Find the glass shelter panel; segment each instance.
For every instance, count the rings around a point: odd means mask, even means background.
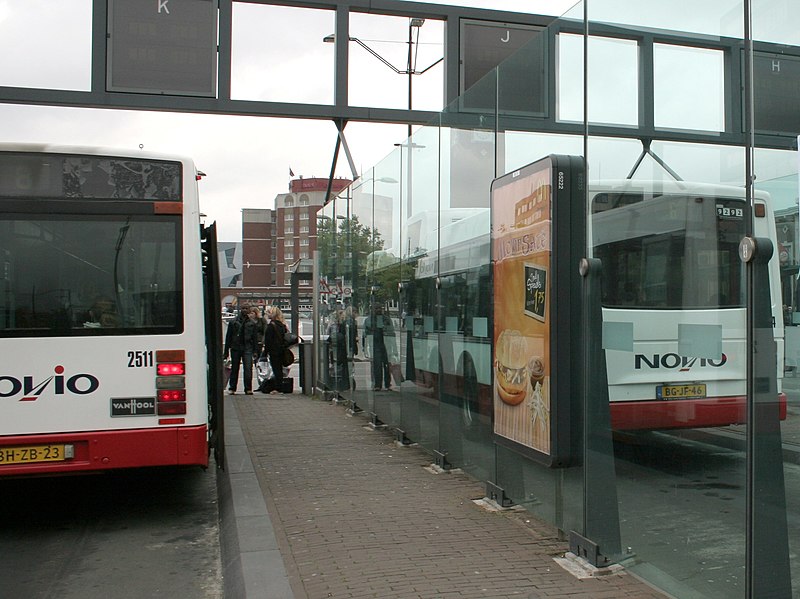
[[[494,452],[491,431],[491,380],[490,295],[486,291],[491,288],[488,251],[489,217],[489,184],[495,173],[495,134],[491,128],[495,121],[494,111],[460,115],[456,103],[442,115],[442,172],[448,174],[449,180],[443,180],[439,216],[438,251],[435,255],[437,309],[433,319],[438,332],[439,355],[440,449],[449,464],[466,470],[481,480],[493,480]],[[470,93],[482,94],[484,107],[489,98],[497,98],[495,69],[463,95],[469,105]]]
[[[589,117],[587,201],[589,253],[602,264],[598,309],[603,325],[587,328],[587,347],[598,347],[603,356],[587,355],[588,389],[607,389],[611,431],[591,431],[608,441],[590,448],[613,455],[611,476],[603,480],[591,475],[592,456],[587,454],[585,525],[589,537],[602,521],[619,522],[618,560],[676,596],[736,597],[745,595],[745,519],[746,457],[743,449],[723,444],[716,427],[746,422],[747,358],[747,275],[738,255],[739,242],[749,229],[750,209],[744,188],[721,177],[730,153],[714,146],[657,143],[645,131],[630,130],[629,141],[641,143],[639,156],[601,150],[607,144],[592,116],[614,98],[590,83],[604,76],[602,49],[590,42],[588,47]],[[639,72],[655,73],[655,125],[669,128],[724,130],[722,55],[716,51],[658,45],[623,67],[634,80]],[[635,23],[647,23],[666,7],[647,2],[636,17],[621,14],[617,1],[590,2],[589,35],[623,25],[632,40],[648,32]],[[731,2],[705,2],[702,16],[693,10],[682,13],[670,6],[670,27],[690,39],[697,29],[736,29]],[[693,67],[665,77],[666,64],[679,60]],[[600,510],[598,498],[612,486],[617,501]],[[682,88],[694,96],[701,81],[703,102],[680,101]],[[605,370],[591,370],[590,360],[605,358]],[[765,236],[770,230],[766,217],[758,225]],[[650,91],[638,85],[639,101]],[[758,197],[763,209],[767,198]]]
[[[441,173],[439,164],[440,146],[440,131],[437,124],[418,129],[410,139],[400,146],[402,161],[401,179],[403,188],[400,223],[398,231],[400,264],[393,280],[396,306],[393,322],[396,326],[395,344],[397,359],[391,375],[391,384],[399,393],[401,404],[401,429],[409,434],[415,430],[418,437],[414,439],[429,451],[437,451],[439,447],[439,345],[436,317],[437,311],[435,258],[438,246],[439,211]]]
[[[578,553],[594,543],[601,558],[618,563],[675,597],[800,597],[797,537],[800,432],[795,433],[800,386],[794,383],[800,364],[800,243],[797,142],[800,118],[792,91],[800,74],[800,38],[790,24],[798,9],[791,2],[644,2],[634,11],[620,0],[596,0],[576,6],[471,88],[319,212],[321,289],[321,361],[324,386],[363,410],[375,424],[389,424],[398,439],[417,443],[444,466],[459,467],[487,484],[487,495],[517,504],[556,526]],[[495,433],[494,299],[507,291],[492,286],[492,181],[552,154],[583,157],[582,188],[569,199],[588,223],[578,236],[588,262],[580,297],[582,333],[577,353],[552,366],[581,374],[579,410],[569,412],[575,435],[569,460],[546,467]],[[752,10],[753,52],[744,39],[748,10]],[[337,335],[345,351],[332,350]]]
[[[511,501],[564,530],[578,530],[582,519],[582,470],[579,466],[563,469],[544,468],[523,453],[495,444],[495,476],[491,479]],[[496,176],[501,176],[552,154],[583,155],[583,136],[554,132],[542,133],[542,123],[535,114],[525,115],[513,114],[500,110],[497,119],[498,143]],[[547,94],[546,113],[563,120],[583,121],[583,97],[582,84],[575,76],[576,71],[564,70],[565,63],[580,67],[572,62],[572,58],[582,58],[582,35],[568,34],[571,42],[578,42],[571,47],[578,50],[577,56],[559,45],[562,35],[546,30],[519,52],[530,56],[532,65],[538,64],[537,57],[541,55],[557,57],[554,63],[562,66],[546,80],[555,82],[556,94]],[[498,68],[498,95],[501,99],[513,93],[514,62],[500,64]],[[574,20],[568,16],[550,25],[552,30],[579,29]],[[532,397],[513,409],[518,412],[528,409],[534,401]],[[492,403],[492,414],[496,419],[498,407]],[[502,294],[508,291],[495,287],[494,294]],[[497,375],[497,365],[492,364],[493,380]],[[580,16],[580,6],[572,10]],[[492,319],[497,319],[497,314],[491,314]]]
[[[332,237],[327,249],[327,257],[331,262],[332,277],[327,280],[327,309],[324,316],[324,335],[327,346],[327,370],[330,389],[349,398],[354,386],[353,369],[357,332],[352,311],[353,292],[357,284],[353,255],[354,245],[358,245],[359,228],[355,226],[353,215],[353,206],[354,200],[352,187],[347,187],[334,199],[330,224]]]
[[[363,318],[361,330],[367,374],[364,387],[371,413],[379,422],[394,426],[399,420],[399,398],[386,386],[387,376],[391,378],[392,364],[398,364],[397,302],[399,267],[399,250],[402,184],[400,159],[402,150],[399,146],[372,170],[373,181],[366,185],[373,185],[372,206],[375,216],[373,230],[375,242],[373,252],[368,258],[369,280],[369,293],[361,304],[360,313]]]
[[[338,241],[336,221],[336,200],[320,209],[317,214],[317,247],[319,255],[319,278],[318,282],[320,297],[316,322],[316,353],[318,380],[318,385],[326,392],[333,392],[337,391],[336,365],[332,357],[332,351],[329,339],[329,327],[335,318],[337,300],[336,295],[336,279],[338,275],[338,260],[336,254],[336,248]]]
[[[393,421],[387,414],[378,412],[374,390],[376,373],[381,371],[388,355],[383,333],[391,330],[376,326],[375,311],[382,311],[387,299],[386,273],[391,272],[395,259],[392,255],[392,246],[397,236],[395,230],[399,214],[399,169],[396,150],[376,166],[364,173],[353,185],[354,200],[351,217],[352,226],[349,259],[356,274],[356,283],[353,287],[353,293],[346,305],[344,312],[346,317],[352,357],[348,356],[350,363],[351,381],[349,398],[356,409],[364,410],[378,422],[377,418],[384,418],[387,424]]]
[[[699,4],[691,0],[679,0],[669,3],[649,1],[637,10],[631,10],[631,5],[625,2],[613,2],[607,1],[587,3],[590,23],[595,27],[606,25],[623,26],[635,31],[645,32],[652,29],[687,33],[696,36],[727,36],[735,38],[743,38],[742,0],[715,0]]]
[[[363,309],[369,295],[370,275],[368,260],[374,249],[373,227],[374,168],[365,172],[351,187],[351,201],[349,218],[350,238],[345,253],[352,276],[351,295],[345,303],[344,312],[344,332],[346,339],[349,388],[342,396],[359,406],[365,403],[368,374],[365,369],[364,346],[362,337]]]
[[[750,561],[752,565],[750,587],[761,596],[797,596],[800,592],[800,531],[797,526],[800,504],[796,490],[800,482],[796,457],[800,448],[800,418],[796,407],[800,398],[797,374],[800,351],[800,320],[798,312],[798,182],[798,155],[796,142],[800,129],[800,113],[796,102],[800,64],[800,35],[793,25],[800,14],[796,2],[776,1],[752,4],[752,26],[754,39],[752,56],[753,124],[756,134],[766,131],[778,133],[785,142],[785,149],[755,149],[753,155],[754,195],[765,194],[769,199],[769,213],[774,215],[776,229],[770,273],[778,273],[765,290],[755,279],[752,290],[753,338],[759,344],[753,354],[753,380],[768,382],[764,393],[755,387],[750,427],[752,480],[757,491],[751,499]],[[763,42],[781,42],[782,53],[762,52]],[[781,404],[773,399],[776,391],[785,394],[787,408],[784,419]],[[773,354],[777,354],[778,372],[773,371]],[[759,351],[765,341],[773,341],[767,345],[768,352]]]

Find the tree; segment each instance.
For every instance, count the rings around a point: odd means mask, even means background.
[[[317,228],[317,248],[320,254],[320,276],[327,279],[329,283],[339,282],[352,288],[352,304],[360,310],[363,303],[369,296],[367,286],[367,267],[370,256],[384,248],[384,242],[379,231],[360,223],[358,216],[332,219],[330,217],[318,215]]]

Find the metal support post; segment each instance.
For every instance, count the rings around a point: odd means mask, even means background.
[[[613,446],[605,353],[602,344],[602,313],[600,292],[601,288],[602,266],[600,260],[583,258],[580,265],[580,272],[584,279],[584,313],[585,335],[583,363],[585,367],[583,385],[583,423],[584,526],[583,534],[570,530],[570,550],[597,567],[609,566],[621,552],[619,514]]]
[[[786,597],[792,596],[791,574],[789,552],[786,494],[780,422],[780,405],[777,387],[777,347],[774,335],[774,323],[772,314],[768,263],[774,250],[770,239],[745,237],[740,244],[740,259],[751,266],[750,295],[752,299],[752,313],[749,317],[748,330],[753,331],[749,345],[750,359],[748,364],[747,415],[747,499],[748,511],[747,552],[748,596],[755,599]]]
[[[486,497],[500,506],[506,508],[511,507],[516,504],[506,495],[504,489],[489,481],[486,481]]]

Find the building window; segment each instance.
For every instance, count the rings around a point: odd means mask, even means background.
[[[307,239],[301,239],[300,241],[300,245],[303,246],[308,246],[309,244],[309,240]]]
[[[236,268],[234,261],[235,256],[237,248],[228,248],[230,249],[225,250],[225,255],[227,266],[230,268]]]
[[[300,258],[303,259],[308,259],[309,257],[309,252],[307,251],[301,251],[300,254]]]
[[[288,238],[284,240],[284,246],[294,246],[294,239],[290,239]]]
[[[284,267],[284,272],[292,272],[292,265],[290,264],[286,264]]]
[[[292,197],[290,196],[286,196],[284,205],[286,206],[284,207],[292,207],[294,206],[294,202]]]
[[[309,286],[311,285],[311,281],[305,280],[300,280],[299,283],[300,286]]]
[[[294,252],[292,251],[286,251],[284,254],[284,259],[287,260],[293,260],[294,258]]]
[[[294,215],[291,213],[286,213],[284,216],[284,222],[287,223],[292,223],[294,219]]]
[[[308,195],[304,194],[299,197],[299,206],[308,206],[309,204],[309,199]]]
[[[294,234],[294,227],[292,226],[286,226],[284,229],[284,234]]]
[[[300,214],[300,220],[303,221],[307,221],[309,218],[308,213],[306,212],[304,212]]]
[[[300,227],[300,233],[309,233],[309,227],[308,225],[304,225]]]
[[[274,266],[272,266],[270,270],[271,273],[274,274],[276,273],[276,267]]]

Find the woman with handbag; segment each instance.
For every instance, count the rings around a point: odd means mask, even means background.
[[[273,378],[266,383],[265,391],[268,390],[271,394],[275,394],[279,393],[282,387],[284,362],[283,358],[285,351],[285,336],[288,329],[284,317],[279,307],[270,305],[266,308],[265,315],[269,321],[266,327],[264,338],[264,351],[268,357],[271,366],[273,371]]]

